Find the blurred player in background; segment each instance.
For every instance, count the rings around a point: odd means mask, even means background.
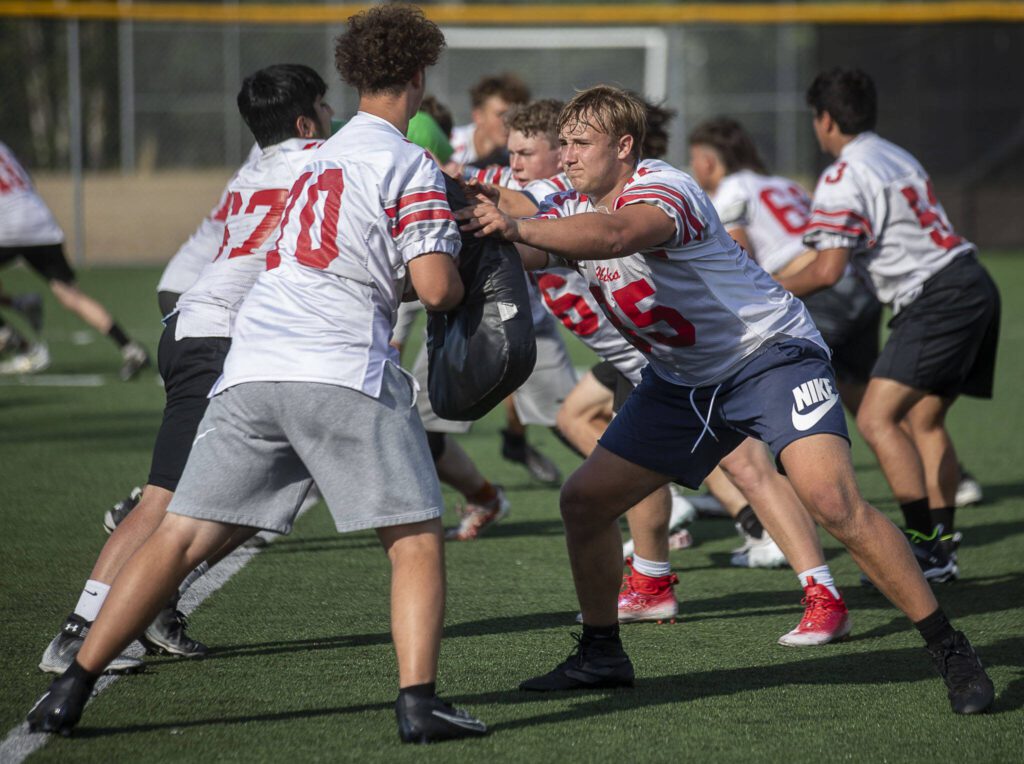
[[[122,358],[120,377],[127,382],[151,363],[149,357],[142,345],[130,338],[111,316],[106,308],[79,288],[63,249],[64,234],[50,211],[35,189],[28,174],[5,144],[0,143],[0,265],[21,258],[48,283],[59,303],[101,334],[110,338],[120,350]]]
[[[463,286],[454,262],[461,244],[437,164],[404,137],[408,122],[417,111],[425,89],[425,68],[435,63],[445,43],[441,30],[412,5],[383,5],[351,17],[337,43],[336,60],[341,77],[359,91],[359,113],[315,153],[289,192],[277,242],[235,321],[231,349],[174,498],[159,529],[121,570],[104,607],[72,665],[32,710],[29,723],[36,729],[71,730],[79,717],[98,674],[148,622],[191,570],[229,541],[242,525],[287,533],[314,477],[341,531],[375,528],[392,565],[391,620],[401,690],[394,708],[402,741],[420,743],[487,733],[484,723],[438,699],[435,688],[445,600],[441,497],[422,426],[413,408],[414,388],[388,343],[398,304],[409,285],[430,310],[448,310],[462,301]]]
[[[267,252],[273,247],[289,188],[331,129],[331,108],[323,99],[327,86],[316,72],[302,65],[276,65],[258,71],[244,80],[237,101],[242,117],[255,136],[261,152],[234,175],[225,192],[223,229],[220,242],[206,253],[206,264],[166,318],[157,358],[166,393],[165,415],[154,445],[150,476],[132,511],[111,523],[113,532],[96,561],[75,608],[42,656],[40,670],[62,674],[74,660],[120,569],[160,524],[175,492],[208,401],[208,394],[222,372],[239,306],[266,263]],[[206,647],[187,636],[175,594],[146,629],[141,639],[148,650],[192,658],[207,653]],[[137,659],[123,655],[115,658],[109,670],[135,670],[142,665]],[[235,547],[231,542],[214,563]],[[243,528],[239,539],[247,539],[252,534]],[[202,240],[192,238],[196,249]]]
[[[472,113],[472,123],[456,126],[451,130],[451,141],[454,151],[450,161],[460,166],[470,165],[483,166],[494,164],[507,165],[507,150],[508,130],[504,119],[510,107],[528,102],[530,98],[530,91],[520,78],[513,74],[503,73],[482,78],[470,90]]]
[[[892,307],[891,333],[873,368],[857,414],[857,426],[875,453],[904,516],[908,537],[929,581],[955,580],[959,573],[956,550],[960,540],[954,529],[956,494],[961,475],[954,447],[945,425],[947,413],[960,394],[991,399],[1000,321],[999,290],[978,260],[976,246],[955,233],[924,169],[907,151],[876,135],[877,97],[872,79],[861,70],[836,68],[817,75],[806,96],[814,112],[813,125],[820,148],[837,160],[820,175],[804,240],[816,250],[816,257],[802,270],[781,279],[782,285],[798,296],[809,295],[840,282],[850,263],[880,301]]]
[[[496,233],[519,244],[525,261],[533,268],[548,266],[554,258],[578,264],[610,320],[649,360],[642,379],[587,460],[562,486],[561,505],[571,566],[583,618],[583,633],[574,652],[552,671],[521,683],[523,690],[549,691],[633,685],[635,672],[620,640],[616,604],[622,544],[616,519],[630,506],[674,478],[694,488],[722,458],[750,436],[768,443],[809,512],[840,541],[883,592],[914,622],[947,686],[955,713],[981,713],[991,705],[995,690],[964,634],[956,632],[938,605],[901,532],[861,497],[853,473],[847,430],[824,343],[804,307],[750,260],[723,228],[710,201],[690,177],[662,162],[638,158],[646,121],[642,104],[619,89],[599,86],[577,94],[559,117],[564,166],[576,190],[550,198],[535,220],[514,220],[490,204],[480,204],[460,217],[481,236]]]

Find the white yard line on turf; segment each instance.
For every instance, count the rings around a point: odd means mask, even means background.
[[[105,376],[98,374],[70,374],[66,375],[54,374],[38,374],[34,375],[20,375],[5,379],[0,379],[0,386],[37,386],[60,387],[98,387],[106,384]]]
[[[206,598],[224,585],[231,577],[245,566],[261,549],[243,547],[238,549],[194,583],[182,598],[178,608],[187,615],[197,608]],[[12,729],[0,745],[0,764],[19,764],[30,755],[44,746],[50,739],[50,733],[30,733],[27,722],[24,722]],[[98,682],[94,691],[94,697],[119,679],[118,675],[105,675]],[[144,650],[138,642],[133,642],[126,652],[135,657],[142,657]]]

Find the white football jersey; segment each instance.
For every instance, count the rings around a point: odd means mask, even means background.
[[[408,261],[427,253],[459,254],[460,233],[448,204],[441,171],[426,151],[412,144],[389,122],[361,111],[313,154],[289,193],[276,247],[267,255],[267,270],[261,273],[237,315],[232,348],[225,362],[224,375],[213,392],[247,381],[301,381],[340,385],[378,398],[385,363],[399,360],[389,341],[406,280]]]
[[[231,181],[227,189],[226,212],[222,240],[212,260],[205,265],[194,284],[183,293],[177,304],[176,340],[186,337],[231,337],[234,321],[240,306],[259,274],[265,270],[267,253],[274,247],[288,194],[295,180],[323,141],[303,138],[293,138],[266,148],[255,162],[245,165]]]
[[[547,197],[553,194],[572,189],[572,185],[566,174],[563,172],[549,178],[539,179],[530,182],[520,189],[535,202],[534,203],[538,205]]]
[[[189,238],[179,249],[166,265],[157,286],[157,292],[165,291],[181,294],[194,284],[203,268],[211,261],[218,251],[224,237],[224,223],[228,214],[228,195],[231,184],[240,173],[259,159],[262,153],[259,145],[254,143],[243,165],[229,180],[215,206]]]
[[[491,165],[481,168],[470,166],[464,167],[464,175],[467,180],[474,179],[480,182],[499,186],[515,190],[521,190],[522,186],[514,177],[510,167],[499,165]]]
[[[477,153],[474,142],[476,127],[475,122],[464,125],[455,126],[452,131],[450,142],[453,152],[449,161],[464,165],[471,164],[478,159]]]
[[[959,255],[974,248],[972,244],[955,233],[934,193],[930,179],[916,159],[905,150],[871,132],[858,135],[842,149],[839,158],[822,173],[815,191],[811,215],[804,241],[817,249],[850,248],[852,264],[860,273],[864,282],[871,285],[878,299],[898,312],[920,294],[923,283]]]
[[[643,160],[614,203],[614,209],[640,203],[656,206],[675,223],[675,233],[665,244],[615,259],[578,262],[579,270],[587,280],[593,295],[616,328],[646,356],[653,370],[666,381],[696,388],[722,381],[736,371],[747,357],[772,340],[805,338],[827,348],[802,303],[780,287],[766,272],[749,258],[724,229],[708,197],[687,174],[659,160]],[[588,211],[589,201],[575,190],[549,196],[537,216],[541,218],[559,217]]]
[[[38,194],[28,174],[8,147],[0,141],[0,247],[43,246],[64,243],[64,234],[48,207]]]
[[[764,270],[771,274],[779,271],[805,250],[802,238],[810,211],[810,197],[797,183],[784,177],[763,175],[749,170],[742,170],[724,177],[711,198],[723,226],[727,231],[738,228],[743,228],[753,252],[747,252]]]

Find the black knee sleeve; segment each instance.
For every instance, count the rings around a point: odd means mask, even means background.
[[[440,459],[445,449],[446,441],[446,434],[442,432],[428,432],[426,433],[429,448],[432,458],[436,462]]]

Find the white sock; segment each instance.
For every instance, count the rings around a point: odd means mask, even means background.
[[[671,571],[671,566],[669,561],[659,562],[647,560],[642,558],[634,554],[632,566],[634,571],[650,577],[662,577],[670,575]]]
[[[842,599],[835,584],[828,564],[810,569],[798,574],[799,581],[802,587],[806,588],[809,578],[813,578],[815,583],[826,587],[836,599]]]
[[[90,623],[95,620],[110,590],[110,586],[101,582],[91,579],[86,582],[79,600],[73,612]]]
[[[209,566],[207,562],[203,561],[186,577],[179,587],[179,597],[184,595],[184,594],[194,582],[204,575],[209,570]]]

